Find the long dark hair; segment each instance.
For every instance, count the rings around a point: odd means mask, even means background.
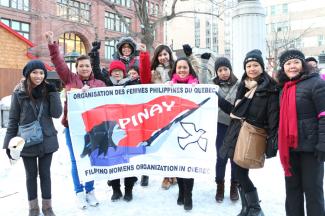
[[[284,67],[281,67],[276,76],[277,79],[280,86],[283,86],[286,82],[290,81],[290,79],[287,75],[286,75],[284,71]],[[299,74],[298,76],[293,79],[291,79],[292,80],[296,80],[301,78],[302,76],[310,73],[310,67],[308,67],[307,63],[305,61],[301,61],[302,63],[302,70]]]
[[[156,48],[154,52],[154,54],[151,61],[151,70],[155,70],[158,66],[160,64],[158,60],[158,55],[164,50],[168,53],[170,57],[169,62],[170,67],[172,68],[174,64],[175,61],[174,61],[173,57],[172,52],[169,46],[161,44],[157,47]]]
[[[37,88],[38,91],[40,91],[42,97],[46,97],[48,93],[46,86],[47,81],[44,79],[42,83],[39,85],[33,88],[32,86],[32,82],[30,78],[30,76],[28,76],[23,82],[23,83],[25,90],[26,93],[29,98],[33,101],[35,100],[34,96],[33,96],[32,92],[34,88]]]
[[[189,67],[189,74],[196,78],[197,78],[197,75],[190,62],[188,59],[189,58],[183,57],[181,57],[177,59],[172,69],[171,78],[173,77],[173,76],[176,72],[177,63],[182,60],[186,61]]]

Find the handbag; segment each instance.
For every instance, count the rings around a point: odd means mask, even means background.
[[[28,147],[43,143],[43,135],[42,128],[40,124],[40,120],[43,109],[43,100],[41,103],[38,115],[37,114],[36,110],[31,101],[30,102],[34,112],[35,116],[37,116],[37,120],[34,121],[30,123],[24,125],[20,125],[18,128],[18,135],[24,139],[25,140],[25,144],[24,147]]]
[[[238,165],[243,168],[250,169],[262,168],[264,165],[266,148],[267,144],[266,140],[267,136],[266,130],[262,128],[259,128],[244,121],[242,124],[237,140],[235,150],[233,161]]]

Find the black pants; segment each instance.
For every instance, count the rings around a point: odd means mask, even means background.
[[[50,170],[52,159],[53,152],[49,154],[46,154],[42,157],[23,157],[22,156],[25,169],[26,177],[26,183],[28,195],[28,200],[33,200],[37,198],[37,180],[38,172],[40,177],[40,182],[42,197],[44,199],[51,199],[51,179]]]
[[[179,193],[181,193],[184,197],[185,198],[192,198],[192,192],[194,184],[194,178],[178,178],[177,176],[177,181],[179,189]]]
[[[304,196],[306,200],[306,208],[308,216],[324,216],[324,199],[323,188],[324,166],[324,162],[318,162],[313,153],[301,152],[290,152],[290,161],[292,177],[285,177],[286,195],[286,204],[285,204],[287,216],[304,216]]]
[[[124,178],[124,183],[125,187],[133,187],[135,182],[137,181],[137,177],[128,177]],[[113,188],[120,187],[120,179],[113,179],[115,180],[111,180],[111,184]]]
[[[235,165],[235,176],[238,181],[238,182],[240,186],[244,192],[244,193],[248,193],[253,191],[257,189],[255,187],[254,185],[250,179],[249,176],[249,169],[246,169],[241,167],[236,164]]]

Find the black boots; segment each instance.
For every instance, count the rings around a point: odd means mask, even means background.
[[[230,197],[231,201],[237,201],[239,199],[238,190],[238,183],[236,181],[232,181],[231,183],[230,190]]]
[[[112,185],[113,191],[113,195],[111,197],[111,201],[115,202],[115,201],[119,200],[122,196],[122,193],[120,189],[120,186],[116,186]]]
[[[179,193],[177,201],[178,206],[179,205],[183,205],[184,203],[184,209],[186,210],[190,210],[193,208],[192,197],[192,192],[194,183],[194,179],[181,178],[177,178],[177,183],[179,187]]]
[[[247,214],[247,202],[245,196],[245,194],[242,188],[239,186],[238,188],[241,201],[242,207],[241,212],[236,216],[246,216]]]
[[[133,186],[125,186],[125,191],[124,198],[123,199],[128,202],[132,200],[133,198],[132,192]]]
[[[221,203],[223,201],[224,197],[224,181],[218,181],[217,184],[217,189],[216,193],[215,198],[218,203]]]
[[[179,189],[178,197],[177,202],[178,205],[183,205],[184,203],[184,185],[183,178],[177,178],[177,182]]]
[[[245,196],[247,203],[248,208],[247,215],[245,216],[264,216],[264,214],[260,206],[259,201],[258,195],[256,190],[253,191],[245,194]]]
[[[140,181],[141,186],[148,186],[149,180],[149,176],[143,175],[141,177],[141,183]]]

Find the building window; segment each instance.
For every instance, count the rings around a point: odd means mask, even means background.
[[[288,4],[286,3],[284,4],[282,4],[282,13],[284,14],[288,14]]]
[[[126,34],[130,33],[129,32],[127,28],[123,22],[121,22],[121,32],[122,32]],[[125,18],[125,19],[129,27],[131,24],[131,19],[126,17]]]
[[[123,22],[119,19],[118,15],[110,12],[105,12],[105,29],[113,31],[122,32],[127,34],[128,33],[129,33]],[[129,26],[131,23],[131,19],[127,17],[125,17],[125,19]]]
[[[195,18],[195,47],[199,48],[200,46],[200,20],[199,18]]]
[[[30,23],[21,22],[19,21],[13,20],[2,18],[1,17],[1,21],[5,24],[10,27],[17,32],[23,36],[28,39],[30,39]]]
[[[206,40],[206,48],[211,48],[211,41],[210,37],[207,37]]]
[[[106,39],[105,42],[105,59],[113,59],[113,57],[112,57],[115,51],[115,48],[118,41],[116,40],[112,40]]]
[[[90,5],[87,3],[82,3],[78,1],[72,0],[57,0],[57,15],[60,17],[73,21],[88,24],[90,21]]]
[[[159,14],[159,5],[157,3],[155,6],[155,10],[157,17]]]
[[[20,10],[29,11],[29,0],[0,0],[0,5],[3,6],[12,8]]]
[[[85,46],[83,42],[79,36],[74,33],[71,32],[65,33],[59,37],[59,44],[62,48],[63,46],[64,55],[71,52],[75,51],[81,54],[86,54],[86,51]]]
[[[271,7],[271,16],[274,16],[276,13],[276,6],[274,5],[272,6]]]
[[[318,46],[322,46],[325,45],[325,36],[323,35],[319,35],[318,38]]]

